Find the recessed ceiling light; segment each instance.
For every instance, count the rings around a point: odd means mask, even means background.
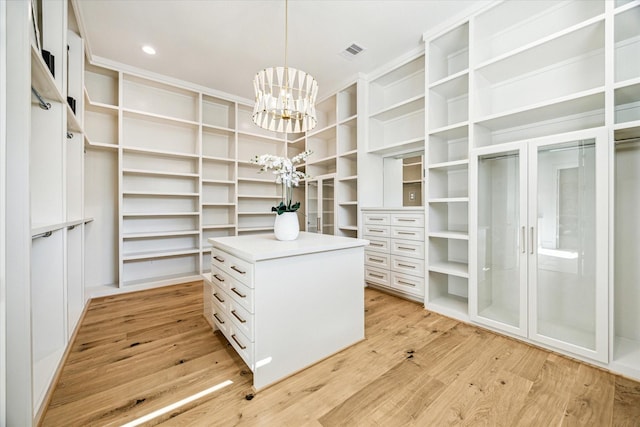
[[[152,46],[148,45],[144,45],[142,48],[143,52],[150,55],[155,55],[156,53],[156,51]]]

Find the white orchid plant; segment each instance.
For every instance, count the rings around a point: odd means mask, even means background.
[[[265,154],[257,156],[250,160],[251,163],[261,166],[259,173],[265,172],[271,170],[276,177],[275,182],[282,185],[282,200],[278,206],[272,207],[272,211],[280,215],[285,212],[294,212],[298,210],[300,206],[300,202],[292,203],[293,187],[297,187],[302,179],[310,177],[301,171],[296,170],[296,165],[304,161],[308,156],[312,154],[312,150],[307,150],[289,159],[286,157],[282,157],[269,154]]]

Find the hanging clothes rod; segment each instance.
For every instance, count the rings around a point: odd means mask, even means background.
[[[31,87],[32,93],[35,95],[39,102],[40,107],[45,110],[49,110],[51,108],[51,104],[45,101],[44,99],[37,91],[32,85]]]
[[[52,231],[48,231],[43,233],[42,233],[32,236],[32,240],[34,240],[38,238],[44,237],[45,238],[49,237],[52,235]]]

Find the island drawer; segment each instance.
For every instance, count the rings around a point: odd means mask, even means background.
[[[226,336],[227,336],[230,324],[230,323],[224,310],[220,309],[220,307],[213,303],[212,309],[211,316],[214,323],[219,330]]]
[[[233,277],[250,287],[253,287],[253,264],[232,255],[218,248],[214,247],[212,250],[212,265],[219,267]]]
[[[381,268],[388,269],[390,264],[390,258],[389,254],[381,253],[382,252],[369,251],[368,248],[365,252],[365,264],[371,266]]]
[[[254,371],[255,367],[253,363],[253,357],[254,353],[253,349],[254,343],[245,336],[239,328],[232,324],[228,329],[228,334],[229,335],[225,334],[228,340],[236,351],[242,358],[252,371]]]
[[[215,265],[212,265],[211,272],[211,283],[217,286],[225,291],[229,291],[229,285],[232,279],[227,273],[223,271]]]
[[[239,304],[236,301],[232,300],[229,305],[228,310],[228,318],[232,321],[233,325],[244,333],[250,341],[254,342],[254,316],[243,307]]]
[[[364,218],[364,225],[390,225],[390,215],[387,213],[382,213],[368,212],[363,214]]]
[[[229,289],[227,295],[230,296],[233,301],[235,301],[243,307],[250,313],[254,313],[254,291],[250,288],[239,281],[234,279],[232,279],[229,285]]]
[[[213,304],[218,306],[221,310],[228,311],[229,304],[231,300],[227,294],[222,288],[215,284],[212,284],[212,300]]]

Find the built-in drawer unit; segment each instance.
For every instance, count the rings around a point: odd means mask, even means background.
[[[217,248],[212,248],[212,266],[216,266],[236,279],[248,286],[253,287],[253,264],[238,258]]]
[[[363,235],[370,243],[365,250],[365,279],[369,284],[381,286],[392,290],[401,295],[405,295],[413,299],[419,299],[424,297],[425,243],[424,208],[373,209],[369,210],[365,208],[363,212]]]

